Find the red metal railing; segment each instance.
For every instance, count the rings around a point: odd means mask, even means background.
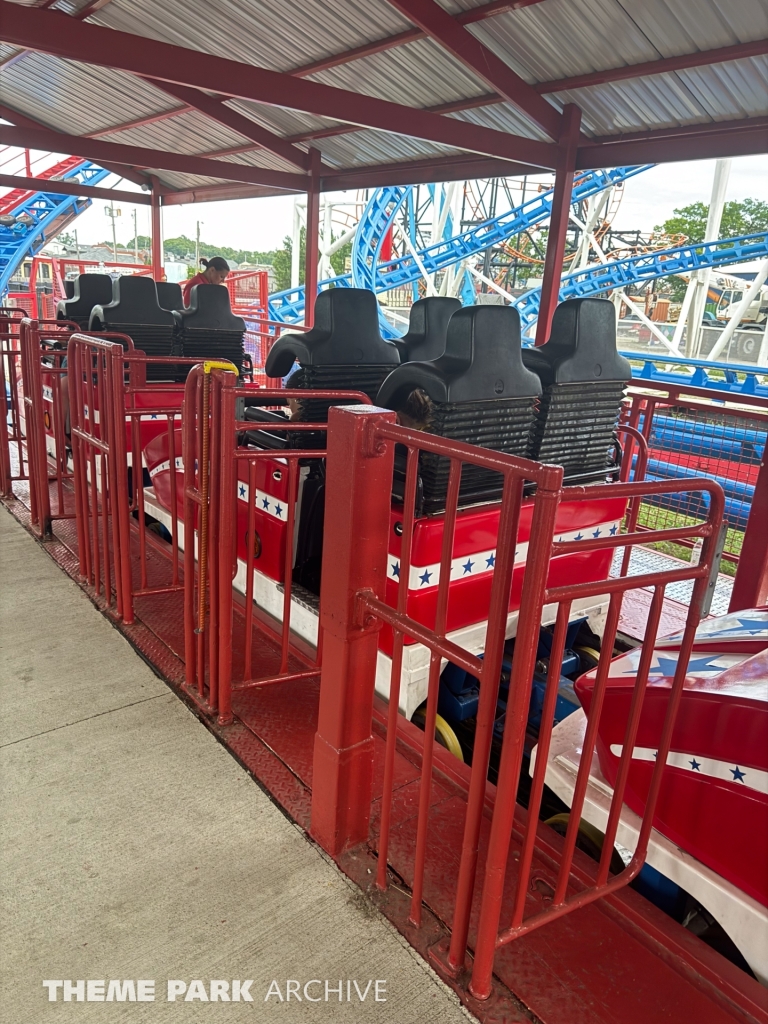
[[[236,402],[243,392],[235,387],[235,376],[214,363],[195,367],[186,383],[184,426],[184,535],[196,531],[198,546],[196,572],[185,575],[185,655],[187,683],[199,704],[225,724],[232,722],[232,695],[235,691],[318,675],[322,648],[320,634],[314,650],[310,642],[303,643],[292,633],[294,533],[297,527],[297,506],[300,465],[326,458],[326,449],[302,448],[261,449],[239,443],[242,433],[259,429],[259,422],[236,420]],[[255,501],[257,464],[277,458],[288,467],[284,517],[286,539],[282,570],[282,608],[277,623],[253,600],[257,538]],[[370,403],[365,394],[353,392],[265,389],[246,392],[250,404],[269,406],[291,400],[318,399]],[[279,645],[278,670],[258,673],[254,663],[253,634],[257,621],[259,629]],[[242,483],[248,496],[245,547],[242,559],[245,571],[242,598],[233,591],[233,580],[238,572],[238,511],[237,488]],[[287,422],[262,424],[272,433],[297,434],[327,430],[327,423]],[[242,670],[233,675],[233,651],[238,637],[242,648]]]
[[[562,470],[397,427],[393,415],[360,408],[330,410],[327,473],[329,491],[344,496],[326,524],[321,598],[324,647],[318,731],[315,744],[312,833],[331,854],[367,839],[372,789],[372,699],[376,660],[376,632],[382,622],[393,628],[394,636],[380,829],[377,885],[386,888],[402,653],[406,636],[420,642],[431,651],[414,859],[410,922],[421,924],[430,816],[435,721],[441,664],[446,658],[481,681],[450,947],[444,967],[455,975],[465,967],[487,789],[487,776],[501,671],[523,489],[536,485],[511,674],[500,764],[485,867],[471,990],[481,1000],[489,996],[495,949],[628,883],[641,868],[696,626],[706,611],[706,596],[714,586],[723,513],[723,490],[710,480],[628,483],[562,488]],[[628,869],[609,879],[608,871],[631,753],[622,756],[602,858],[592,886],[576,886],[571,871],[576,836],[624,592],[650,586],[654,593],[623,751],[632,751],[666,586],[681,580],[694,580],[694,591],[637,850]],[[550,906],[526,917],[530,875],[565,637],[573,601],[609,594],[608,614],[572,813]],[[477,615],[488,617],[484,657],[479,659],[452,641],[446,631],[453,538],[463,463],[497,471],[504,480],[490,607]],[[710,497],[707,521],[679,528],[555,543],[555,521],[560,503],[622,497],[635,504],[642,497],[692,489],[706,491]],[[431,630],[406,614],[420,450],[450,459],[435,625]],[[548,587],[550,561],[558,555],[682,538],[703,538],[701,562],[650,576],[622,577],[554,588]],[[528,820],[520,852],[511,918],[499,931],[517,791],[543,605],[558,605]],[[391,608],[384,600],[393,448],[396,442],[408,449],[397,606]]]
[[[78,330],[77,324],[64,321],[38,321],[25,318],[21,323],[21,355],[24,417],[27,439],[31,519],[40,537],[50,537],[53,520],[75,517],[72,489],[65,485],[73,476],[68,460],[67,423],[69,412],[67,370],[64,364],[69,336]],[[55,510],[51,502],[50,483],[54,483]]]
[[[24,314],[23,310],[2,307],[0,311],[0,496],[9,497],[13,492],[13,482],[28,479],[24,441],[25,437],[20,406],[21,359],[20,336],[20,324]]]

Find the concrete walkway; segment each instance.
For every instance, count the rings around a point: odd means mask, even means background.
[[[3,894],[1,955],[0,1020],[5,1024],[40,1024],[47,1021],[154,1022],[195,1020],[449,1024],[472,1019],[391,926],[278,809],[7,512],[0,507],[0,772],[2,776],[0,882]],[[116,995],[131,995],[131,986],[109,987],[109,981],[154,980],[155,1001],[117,1002]],[[212,980],[228,982],[217,991],[232,996],[236,979],[251,997],[201,1009]],[[77,1001],[77,980],[107,983],[90,987],[92,996],[112,995],[110,1002]],[[73,982],[71,1001],[63,1002],[64,987],[50,986],[58,1001],[50,1002],[43,980]],[[179,981],[176,1002],[167,1002],[167,981]],[[285,1002],[288,979],[302,999]]]

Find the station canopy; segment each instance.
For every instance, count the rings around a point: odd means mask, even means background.
[[[751,154],[767,151],[768,21],[763,0],[314,0],[0,0],[0,70],[2,74],[0,143],[80,156],[161,194],[163,204],[303,192],[320,191],[539,172],[559,167],[564,152],[576,150],[575,169]]]

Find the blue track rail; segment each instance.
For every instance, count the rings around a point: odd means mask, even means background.
[[[622,354],[632,362],[642,362],[642,367],[633,367],[633,377],[637,382],[662,383],[709,389],[721,392],[726,391],[735,395],[752,395],[768,398],[768,383],[761,382],[760,377],[768,379],[768,367],[758,367],[746,364],[716,363],[707,360],[682,358],[666,353],[651,356],[624,350]],[[674,370],[659,369],[658,362],[665,366],[674,365]],[[714,372],[722,373],[722,377],[711,376]],[[679,372],[679,368],[686,370],[690,367],[690,372]]]
[[[571,272],[562,276],[559,300],[591,296],[646,280],[652,280],[669,274],[688,273],[699,269],[716,267],[758,259],[765,259],[768,254],[768,231],[755,234],[710,242],[686,245],[642,254]],[[541,289],[533,289],[512,303],[519,311],[524,331],[533,325],[538,317]]]
[[[546,191],[503,214],[418,251],[418,261],[411,253],[383,264],[379,262],[381,247],[394,220],[410,193],[410,187],[394,186],[376,190],[363,213],[353,244],[351,273],[321,281],[318,287],[364,287],[379,293],[417,281],[423,276],[420,263],[429,275],[438,272],[472,257],[516,234],[526,231],[548,219],[551,214],[553,190]],[[652,164],[605,170],[592,171],[580,176],[573,185],[572,203],[581,201],[648,169]],[[270,298],[270,319],[293,324],[304,317],[304,290],[302,286],[273,294]]]
[[[19,219],[11,226],[0,225],[0,297],[7,293],[10,282],[25,259],[35,255],[42,247],[92,204],[90,199],[55,193],[40,192],[28,197],[10,212]],[[108,176],[110,172],[89,162],[84,162],[62,174],[63,180],[78,179],[82,184],[95,185]]]

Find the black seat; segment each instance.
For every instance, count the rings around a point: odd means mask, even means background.
[[[92,310],[96,306],[110,303],[113,296],[113,279],[107,274],[80,274],[74,282],[65,281],[65,290],[70,294],[68,285],[72,287],[71,297],[58,301],[56,309],[56,319],[61,320],[75,321],[83,331],[88,329]]]
[[[543,390],[531,436],[530,457],[543,462],[562,465],[567,479],[573,482],[602,478],[615,462],[617,447],[615,432],[626,387],[632,376],[631,364],[617,352],[615,310],[610,300],[594,298],[566,300],[555,309],[549,340],[544,346],[523,350],[524,364],[539,376]]]
[[[132,338],[135,348],[150,356],[171,356],[181,354],[174,349],[174,341],[176,322],[172,313],[160,307],[154,280],[148,276],[124,275],[114,280],[112,301],[108,304],[94,305],[88,327],[93,331],[113,331],[127,334]],[[163,381],[174,380],[175,369],[171,363],[148,365],[147,372],[147,381]]]
[[[519,314],[514,308],[488,305],[462,308],[452,315],[449,323],[444,354],[432,362],[409,362],[396,369],[387,377],[376,399],[378,405],[402,411],[415,391],[425,393],[429,406],[422,427],[430,433],[519,456],[526,456],[536,400],[542,389],[538,377],[522,364]],[[441,511],[445,506],[449,467],[449,460],[423,451],[420,455],[420,474],[423,491],[423,512]],[[464,465],[459,498],[462,504],[498,499],[503,485],[499,474],[480,467]],[[403,462],[396,456],[395,497],[402,495]]]
[[[232,313],[228,288],[221,285],[201,284],[192,287],[189,306],[178,308],[174,313],[182,352],[185,357],[204,359],[225,359],[233,362],[241,374],[244,354],[243,340],[246,327],[244,320]]]
[[[306,389],[356,390],[364,393],[373,401],[386,375],[401,362],[397,346],[381,337],[379,329],[378,304],[374,294],[369,290],[337,288],[321,292],[317,298],[315,308],[315,324],[309,332],[284,334],[273,346],[266,361],[265,369],[268,377],[285,377],[297,361],[302,370],[294,386]],[[303,403],[298,417],[305,422],[326,422],[329,406],[337,403],[326,400],[309,400]],[[300,444],[320,447],[325,443],[322,435],[310,437],[304,433]]]
[[[158,302],[162,309],[171,311],[183,309],[183,298],[181,285],[176,282],[161,281],[163,282],[156,282],[156,287]]]
[[[418,300],[411,306],[408,331],[402,338],[393,340],[400,353],[401,362],[434,360],[442,356],[445,351],[448,326],[451,316],[461,308],[461,301],[456,298],[433,296]]]

